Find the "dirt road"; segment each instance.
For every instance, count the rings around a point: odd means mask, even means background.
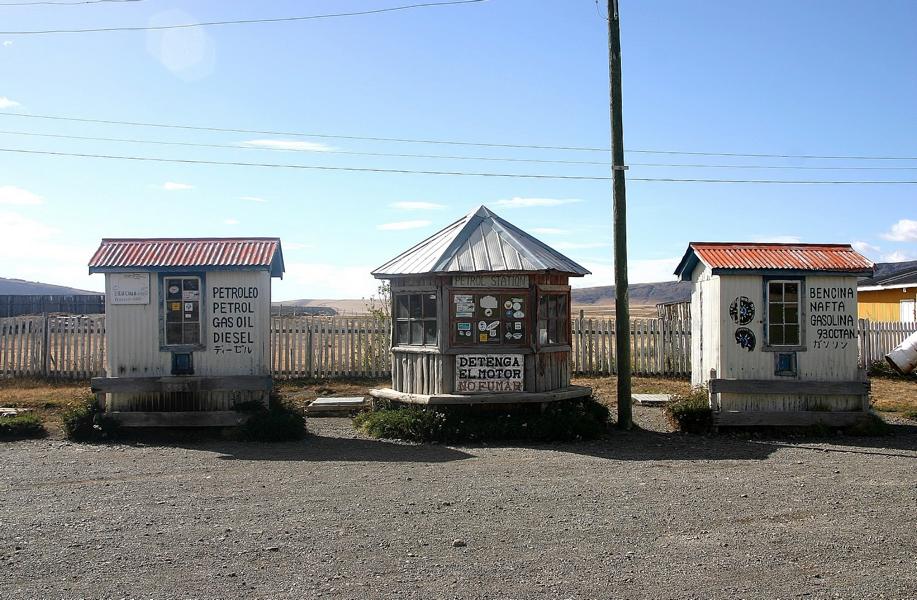
[[[652,432],[614,433],[599,442],[541,447],[470,447],[416,446],[360,438],[345,419],[312,419],[313,435],[300,443],[270,445],[211,440],[101,446],[71,444],[57,439],[1,444],[0,598],[914,598],[917,578],[917,432],[900,426],[892,438],[789,441],[706,438]]]

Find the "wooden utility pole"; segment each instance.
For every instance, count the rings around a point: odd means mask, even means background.
[[[621,63],[620,30],[618,6],[618,0],[607,0],[608,16],[611,132],[613,200],[614,269],[615,277],[615,321],[618,427],[625,429],[632,428],[630,328],[627,265],[626,210],[625,173],[623,133]]]

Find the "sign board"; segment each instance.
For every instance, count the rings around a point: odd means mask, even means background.
[[[529,285],[529,279],[527,275],[514,275],[487,274],[483,275],[452,276],[453,287],[480,288],[527,288]]]
[[[455,367],[455,393],[463,394],[523,392],[524,354],[466,354],[456,356]]]
[[[110,276],[111,288],[109,301],[113,305],[145,305],[150,303],[150,292],[149,273],[112,273]]]

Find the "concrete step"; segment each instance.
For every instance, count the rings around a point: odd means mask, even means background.
[[[643,406],[663,406],[671,400],[671,395],[667,394],[632,394],[632,399],[634,403]]]
[[[306,407],[305,411],[308,416],[316,417],[323,416],[347,416],[364,409],[370,405],[364,397],[320,397],[310,403]]]

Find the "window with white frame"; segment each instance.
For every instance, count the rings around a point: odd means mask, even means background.
[[[164,332],[164,346],[177,346],[198,345],[202,344],[201,317],[201,281],[199,276],[170,276],[163,279],[164,292],[163,296]]]
[[[801,300],[801,281],[772,280],[767,283],[767,345],[772,346],[801,346],[801,339],[800,306]]]

